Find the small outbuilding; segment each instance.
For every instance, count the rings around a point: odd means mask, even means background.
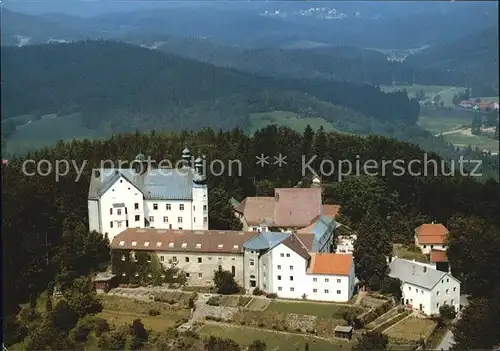
[[[343,339],[352,340],[353,328],[352,326],[336,326],[334,330],[334,334],[336,338]]]
[[[109,272],[102,272],[97,274],[93,280],[95,289],[97,293],[106,293],[113,288],[117,287],[117,282],[116,275],[113,274]]]

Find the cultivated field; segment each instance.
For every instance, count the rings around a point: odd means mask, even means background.
[[[32,120],[33,117],[27,115],[10,118],[8,120],[17,121],[20,123],[26,123],[17,127],[16,131],[6,140],[4,151],[8,153],[23,153],[30,150],[51,146],[56,144],[58,140],[64,140],[83,139],[87,138],[92,139],[103,137],[92,130],[86,128],[83,124],[79,114],[73,114],[64,116],[48,115],[44,116],[39,120]]]
[[[135,318],[140,318],[146,328],[160,332],[170,327],[174,327],[177,322],[183,319],[187,321],[190,315],[190,311],[188,309],[176,306],[172,306],[166,303],[151,301],[147,302],[134,300],[129,298],[114,296],[101,296],[103,300],[103,311],[96,316],[106,319],[110,324],[121,325],[127,323],[131,323]],[[156,316],[149,316],[149,310],[156,310],[161,313]]]
[[[311,337],[288,333],[284,333],[237,326],[220,326],[212,324],[203,326],[199,332],[201,336],[207,336],[212,335],[232,339],[241,345],[249,345],[255,340],[261,340],[265,342],[267,347],[266,350],[271,351],[279,351],[304,350],[307,342],[309,345],[309,349],[315,351],[330,351],[336,349],[348,350],[352,347],[348,342],[336,341],[335,343]]]
[[[396,344],[407,344],[412,341],[416,341],[427,338],[431,333],[436,323],[429,319],[413,317],[409,317],[397,323],[384,332],[390,338],[390,342]]]
[[[321,317],[329,317],[342,319],[344,313],[356,311],[356,308],[349,305],[344,305],[328,303],[293,302],[279,301],[273,301],[269,306],[266,311],[270,312],[272,311],[289,314],[290,313],[307,315],[311,315]]]
[[[286,126],[298,132],[302,133],[308,124],[315,130],[319,129],[322,125],[326,132],[334,131],[332,124],[319,117],[303,117],[296,113],[288,111],[272,111],[274,112],[258,113],[254,113],[250,115],[250,124],[251,126],[249,131],[252,135],[256,131],[269,125],[275,124],[279,126]]]

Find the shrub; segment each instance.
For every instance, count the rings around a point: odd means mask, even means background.
[[[99,337],[104,333],[110,331],[110,327],[108,322],[104,319],[100,318],[96,318],[95,321],[94,326],[94,330],[97,337]]]
[[[295,331],[301,333],[302,332],[301,328],[296,328]]]
[[[456,317],[456,313],[455,308],[451,305],[444,305],[439,308],[439,312],[442,317],[446,320],[450,320],[455,318]]]
[[[277,328],[277,327],[274,323],[272,326],[273,331],[274,330],[278,329]]]
[[[262,327],[261,328],[265,327],[265,324],[261,322],[259,322],[258,325],[258,327]]]
[[[252,294],[256,296],[260,296],[264,294],[264,292],[260,289],[257,287],[253,290]]]
[[[207,301],[207,305],[214,306],[220,306],[221,300],[220,296],[211,296]]]
[[[160,315],[160,311],[157,309],[150,309],[148,312],[149,315],[152,316],[156,316]]]
[[[247,323],[243,320],[241,320],[240,323],[241,325],[245,325]]]
[[[270,293],[272,294],[268,294],[267,297],[268,298],[272,299],[277,298],[277,294],[275,293]]]

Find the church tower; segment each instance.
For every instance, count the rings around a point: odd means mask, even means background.
[[[193,216],[192,214],[193,222],[193,230],[208,230],[208,189],[206,179],[206,162],[201,157],[197,157],[194,163],[192,192],[193,196]]]

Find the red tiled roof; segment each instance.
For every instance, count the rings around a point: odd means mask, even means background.
[[[337,215],[340,210],[341,206],[339,205],[323,205],[322,208],[323,215],[330,217],[334,217],[337,216]]]
[[[430,261],[435,263],[438,262],[448,262],[446,251],[438,250],[431,250],[430,257]]]
[[[248,197],[241,203],[235,207],[235,211],[243,214],[247,225],[260,225],[264,220],[269,227],[295,227],[300,228],[308,226],[314,218],[320,215],[322,211],[321,189],[317,188],[283,188],[279,189],[275,189],[275,197]]]
[[[353,264],[353,256],[349,254],[323,253],[311,253],[311,260],[307,274],[316,274],[339,275],[349,275],[351,268]]]
[[[158,251],[191,252],[236,253],[242,252],[242,247],[245,242],[259,233],[253,232],[226,231],[208,230],[175,230],[147,229],[129,228],[114,237],[111,243],[111,249],[120,249]]]
[[[419,244],[444,244],[449,231],[445,226],[439,223],[437,224],[432,223],[432,224],[426,223],[428,224],[423,224],[415,229],[415,233],[417,237]]]

